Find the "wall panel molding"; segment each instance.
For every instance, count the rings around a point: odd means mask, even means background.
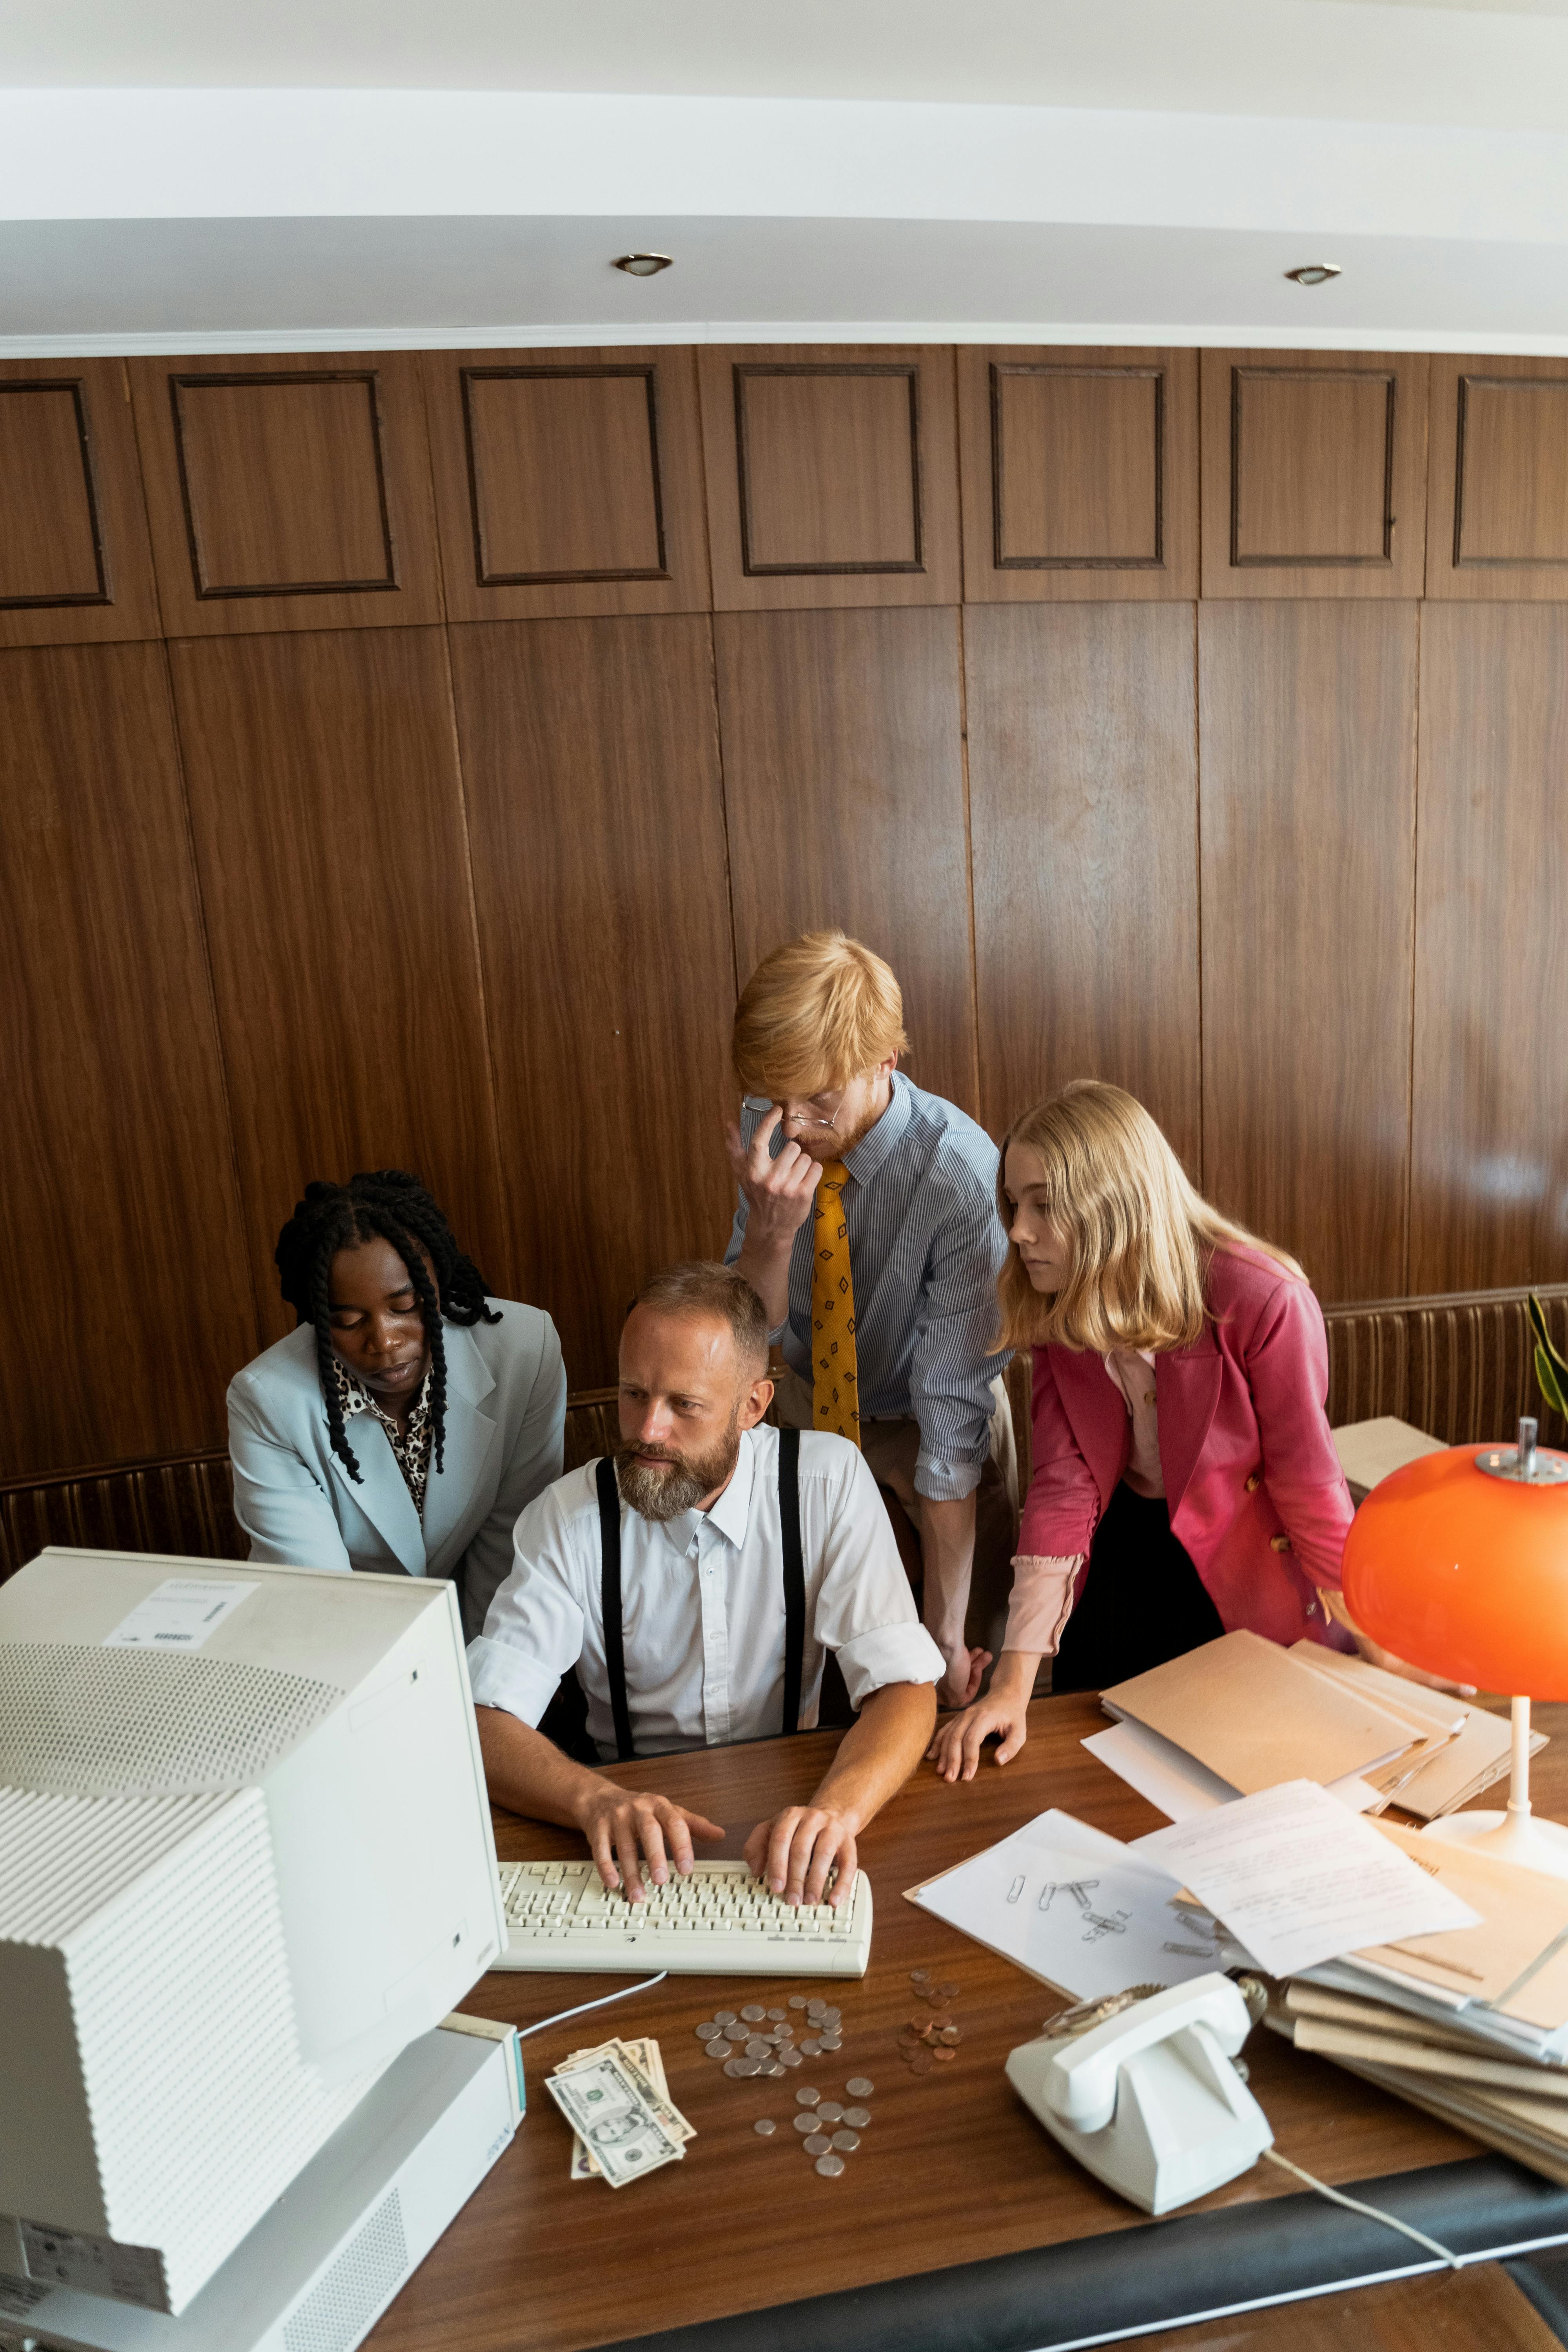
[[[698,354],[715,607],[719,610],[957,604],[961,573],[952,350],[887,347],[704,350]]]
[[[0,362],[0,646],[152,638],[161,632],[136,442],[123,362],[100,360],[65,365]]]
[[[440,620],[443,607],[419,362],[412,356],[383,353],[365,358],[342,354],[269,366],[260,360],[132,363],[132,377],[165,626],[173,637],[413,625]]]
[[[695,359],[689,350],[622,349],[540,352],[518,358],[483,352],[425,354],[424,366],[449,614],[468,620],[706,610],[710,598]]]
[[[1568,601],[1568,361],[1439,357],[1432,361],[1427,595],[1439,600]]]
[[[1191,599],[1198,593],[1197,355],[1190,351],[980,347],[957,352],[964,532],[964,594],[969,603]]]
[[[1205,351],[1201,359],[1204,597],[1415,597],[1421,593],[1425,559],[1427,360],[1420,354]]]

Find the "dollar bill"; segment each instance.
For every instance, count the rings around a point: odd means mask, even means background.
[[[660,2124],[650,2095],[618,2056],[609,2053],[583,2066],[546,2078],[546,2089],[595,2159],[605,2179],[616,2189],[683,2156],[683,2146]]]
[[[696,2136],[694,2129],[670,2099],[658,2042],[651,2037],[626,2040],[616,2037],[593,2048],[572,2053],[556,2071],[563,2074],[577,2070],[606,2054],[618,2056],[635,2079],[646,2084],[656,2114],[665,2130],[683,2143]],[[574,2135],[569,2176],[574,2180],[599,2177],[599,2167],[578,2136]]]

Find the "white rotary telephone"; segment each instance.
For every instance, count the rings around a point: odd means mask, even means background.
[[[1051,2032],[1012,2051],[1005,2069],[1016,2092],[1058,2143],[1109,2187],[1153,2216],[1184,2205],[1248,2169],[1274,2139],[1270,2126],[1233,2065],[1253,2022],[1241,1991],[1230,1979],[1215,1972],[1121,2007],[1102,2023],[1068,2037]]]

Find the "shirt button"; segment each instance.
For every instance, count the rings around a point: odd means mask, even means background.
[[[1270,1547],[1276,1553],[1282,1553],[1291,1549],[1290,1539],[1287,1534],[1279,1534],[1270,1538]]]
[[[1245,1483],[1245,1491],[1249,1494],[1256,1492],[1261,1484],[1261,1475],[1256,1472],[1248,1475]]]

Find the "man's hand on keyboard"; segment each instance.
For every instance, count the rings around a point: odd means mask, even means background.
[[[817,1905],[826,1900],[835,1907],[852,1897],[857,1866],[856,1835],[848,1819],[834,1810],[818,1806],[794,1806],[753,1828],[743,1853],[753,1872],[789,1904]],[[824,1897],[828,1873],[837,1865],[838,1876],[833,1891]]]
[[[644,1872],[658,1885],[668,1881],[670,1863],[683,1875],[690,1872],[693,1860],[692,1838],[709,1841],[723,1838],[723,1829],[705,1817],[655,1793],[636,1793],[611,1784],[596,1783],[581,1808],[580,1822],[606,1889],[614,1890],[624,1884],[628,1901],[636,1904],[644,1901]]]

